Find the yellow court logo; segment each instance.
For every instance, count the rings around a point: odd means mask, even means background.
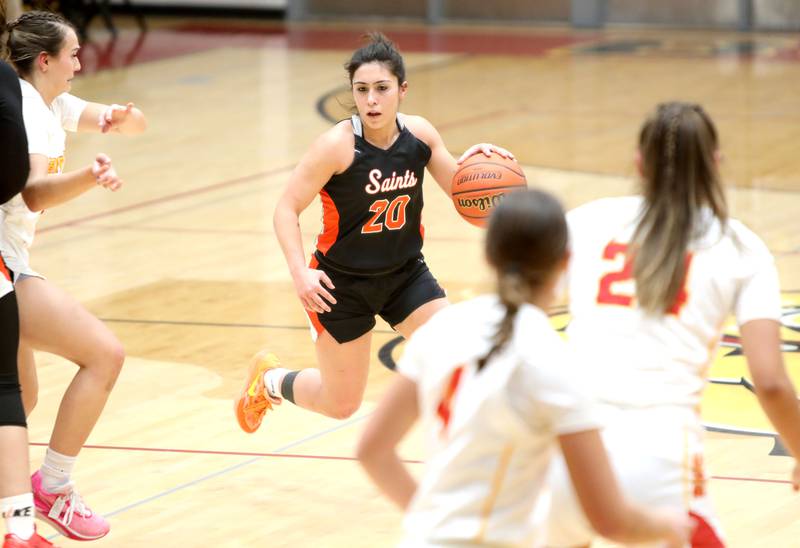
[[[739,435],[777,437],[759,405],[746,361],[741,348],[739,330],[734,318],[730,318],[723,328],[723,335],[709,371],[709,381],[702,400],[702,416],[707,430]],[[782,304],[781,335],[784,364],[795,385],[800,387],[800,292],[788,292],[783,294]],[[395,363],[393,354],[400,354],[395,350],[403,341],[402,337],[397,337],[385,344],[379,351],[379,359],[387,368],[394,369]],[[563,331],[569,322],[569,315],[565,307],[552,311],[551,323],[558,331]],[[772,454],[787,454],[780,443],[776,442]]]

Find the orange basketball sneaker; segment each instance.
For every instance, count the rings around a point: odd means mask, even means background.
[[[255,355],[251,362],[243,388],[234,405],[237,419],[240,426],[246,433],[253,433],[259,428],[264,416],[272,407],[273,403],[279,403],[278,399],[270,398],[264,383],[264,372],[279,367],[280,363],[276,355],[263,350]]]

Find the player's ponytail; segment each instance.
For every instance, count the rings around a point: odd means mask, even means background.
[[[674,304],[686,275],[687,250],[691,241],[703,228],[702,223],[709,220],[702,215],[702,209],[707,207],[724,226],[728,217],[727,206],[716,163],[718,143],[717,133],[712,121],[699,105],[676,102],[660,104],[656,111],[642,126],[639,142],[645,202],[632,241],[631,250],[638,305],[649,314],[662,314]]]
[[[496,353],[502,350],[514,335],[514,322],[518,311],[523,304],[530,301],[532,297],[541,286],[550,280],[554,270],[564,258],[567,251],[568,232],[563,210],[559,202],[550,194],[536,190],[527,190],[514,193],[500,204],[491,215],[486,236],[485,248],[487,260],[497,273],[497,290],[499,299],[505,309],[505,313],[492,340],[492,346],[488,353],[478,361],[478,370],[482,369]]]

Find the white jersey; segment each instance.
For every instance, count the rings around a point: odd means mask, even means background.
[[[567,216],[570,232],[572,257],[568,273],[571,321],[568,327],[569,340],[593,377],[592,385],[601,400],[622,407],[644,407],[658,405],[698,406],[706,380],[706,373],[717,347],[723,322],[732,312],[740,325],[752,319],[780,319],[780,292],[774,260],[763,242],[740,222],[730,219],[724,232],[717,220],[707,210],[702,234],[698,234],[690,244],[687,277],[676,304],[669,314],[656,317],[647,315],[636,306],[632,269],[625,265],[626,246],[631,240],[643,203],[640,197],[599,199],[569,212]]]
[[[504,309],[495,296],[484,296],[442,309],[412,336],[398,365],[398,372],[416,382],[421,421],[427,438],[426,470],[404,519],[405,546],[464,545],[527,545],[532,537],[531,511],[539,494],[558,435],[599,428],[583,390],[578,388],[580,381],[567,357],[566,346],[550,325],[547,316],[533,305],[523,305],[518,312],[511,341],[479,372],[475,362],[487,353]]]
[[[79,119],[87,103],[79,98],[65,93],[56,97],[51,106],[47,105],[40,94],[31,84],[24,80],[20,80],[23,102],[23,115],[30,154],[41,154],[48,158],[48,174],[61,173],[63,169],[66,134],[65,130],[76,132]],[[16,272],[31,272],[29,265],[29,249],[33,241],[36,224],[41,212],[32,212],[26,205],[20,193],[0,207],[0,248],[9,267]]]

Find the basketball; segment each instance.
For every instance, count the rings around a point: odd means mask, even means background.
[[[453,178],[451,185],[451,196],[457,212],[468,222],[479,227],[485,227],[492,210],[507,194],[527,187],[526,177],[518,163],[514,160],[502,157],[495,153],[488,157],[482,153],[476,153],[465,160],[459,167]]]

